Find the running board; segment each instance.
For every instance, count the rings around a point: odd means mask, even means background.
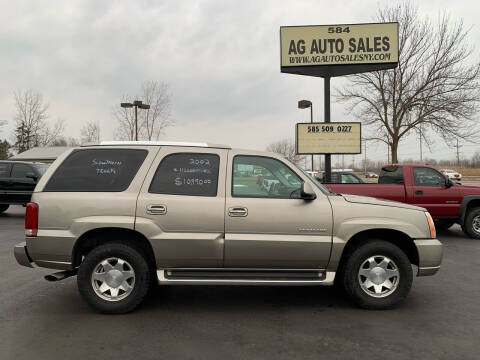
[[[285,270],[267,269],[161,269],[157,271],[158,281],[160,285],[261,285],[333,285],[335,276],[335,272],[313,269],[289,269]]]

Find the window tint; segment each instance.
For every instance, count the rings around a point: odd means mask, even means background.
[[[31,167],[25,164],[13,164],[11,175],[12,178],[26,178],[26,175],[29,173],[33,173],[33,171]]]
[[[185,153],[178,153],[166,156],[161,162],[156,171],[149,189],[149,193],[198,196],[217,196],[219,164],[220,159],[217,154]]]
[[[36,164],[34,165],[37,170],[41,176],[42,175],[43,175],[48,168],[49,166],[49,164]]]
[[[67,157],[55,172],[45,187],[44,191],[99,192],[116,192],[126,190],[143,162],[148,152],[146,150],[130,149],[83,149],[81,150],[76,150]]]
[[[0,163],[0,177],[9,177],[10,175],[11,164],[7,163]]]
[[[414,177],[414,181],[415,185],[420,186],[444,186],[446,182],[445,177],[435,170],[430,168],[417,167],[413,169]]]
[[[361,180],[355,176],[351,174],[342,174],[341,177],[341,183],[344,184],[356,184],[361,183]]]
[[[380,173],[378,183],[389,184],[402,184],[404,183],[403,172],[403,167],[393,166],[386,166],[388,167],[383,167]]]
[[[253,156],[235,156],[233,163],[232,197],[251,197],[274,198],[300,198],[302,182],[298,175],[282,162],[272,158]]]

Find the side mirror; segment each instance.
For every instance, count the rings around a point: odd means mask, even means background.
[[[304,182],[302,183],[301,194],[301,198],[305,200],[315,200],[317,196],[316,195],[311,185],[311,184]]]
[[[32,172],[27,173],[25,176],[27,177],[25,178],[30,178],[34,180],[35,182],[38,178],[39,177]]]
[[[448,189],[449,188],[455,184],[448,178],[447,177],[445,185]]]

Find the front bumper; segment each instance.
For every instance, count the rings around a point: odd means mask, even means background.
[[[32,264],[31,263],[33,262],[28,253],[26,242],[24,242],[17,244],[14,248],[14,255],[16,259],[16,260],[20,265],[33,268]]]
[[[417,249],[419,262],[418,265],[418,271],[417,276],[430,276],[435,274],[439,270],[443,255],[443,244],[439,240],[435,239],[419,239],[414,241],[415,245]]]

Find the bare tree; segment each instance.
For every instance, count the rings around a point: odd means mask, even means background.
[[[64,130],[64,120],[59,119],[51,126],[46,122],[47,116],[48,104],[44,104],[43,98],[41,94],[32,90],[25,91],[16,91],[14,94],[16,109],[16,113],[14,119],[16,123],[16,127],[14,133],[14,143],[13,148],[18,152],[22,152],[36,146],[51,146],[62,134]]]
[[[44,122],[47,117],[48,104],[43,104],[43,98],[41,94],[32,90],[28,90],[26,91],[16,91],[14,94],[16,109],[16,113],[14,119],[16,123],[14,149],[19,152],[22,152],[27,150],[38,144],[38,135],[44,124]]]
[[[351,83],[338,93],[337,99],[349,103],[348,110],[354,114],[373,130],[373,138],[387,143],[391,150],[392,162],[398,162],[397,153],[399,142],[415,128],[428,144],[430,140],[427,134],[435,133],[449,143],[456,137],[471,141],[477,132],[473,128],[480,101],[480,62],[470,62],[472,50],[467,44],[467,34],[462,21],[452,23],[448,15],[444,14],[434,23],[427,19],[420,19],[416,9],[409,2],[381,9],[378,13],[377,20],[381,22],[398,21],[400,26],[399,33],[399,65],[394,69],[353,75],[349,77]]]
[[[46,121],[42,123],[36,135],[35,146],[39,146],[43,147],[48,146],[54,146],[55,142],[60,138],[61,138],[64,131],[65,125],[65,121],[62,119],[58,119],[51,128]]]
[[[135,140],[135,122],[134,113],[131,109],[120,107],[118,103],[113,109],[113,114],[117,121],[118,125],[113,136],[117,139],[130,141]],[[131,102],[133,101],[129,96],[124,95],[121,102]]]
[[[81,130],[81,142],[84,143],[98,143],[100,140],[100,126],[98,122],[95,121],[91,121],[84,124]]]
[[[303,160],[304,156],[296,154],[296,150],[295,143],[288,139],[284,139],[270,143],[265,150],[272,152],[277,153],[282,155],[294,163],[297,164]]]
[[[171,97],[168,91],[168,85],[162,82],[154,81],[147,81],[142,84],[142,98],[143,102],[150,105],[150,109],[140,112],[141,126],[141,134],[148,140],[158,140],[166,127],[173,125],[173,121],[170,117],[171,113]]]
[[[138,130],[139,138],[149,140],[157,140],[168,126],[175,124],[171,118],[171,96],[168,91],[168,85],[162,82],[154,81],[145,81],[141,87],[141,94],[135,97],[127,95],[123,96],[122,101],[131,103],[135,100],[140,100],[150,105],[150,110],[138,110]],[[130,108],[122,108],[117,105],[114,108],[113,113],[118,122],[118,126],[115,132],[115,137],[124,140],[135,140],[135,125],[134,110]]]

